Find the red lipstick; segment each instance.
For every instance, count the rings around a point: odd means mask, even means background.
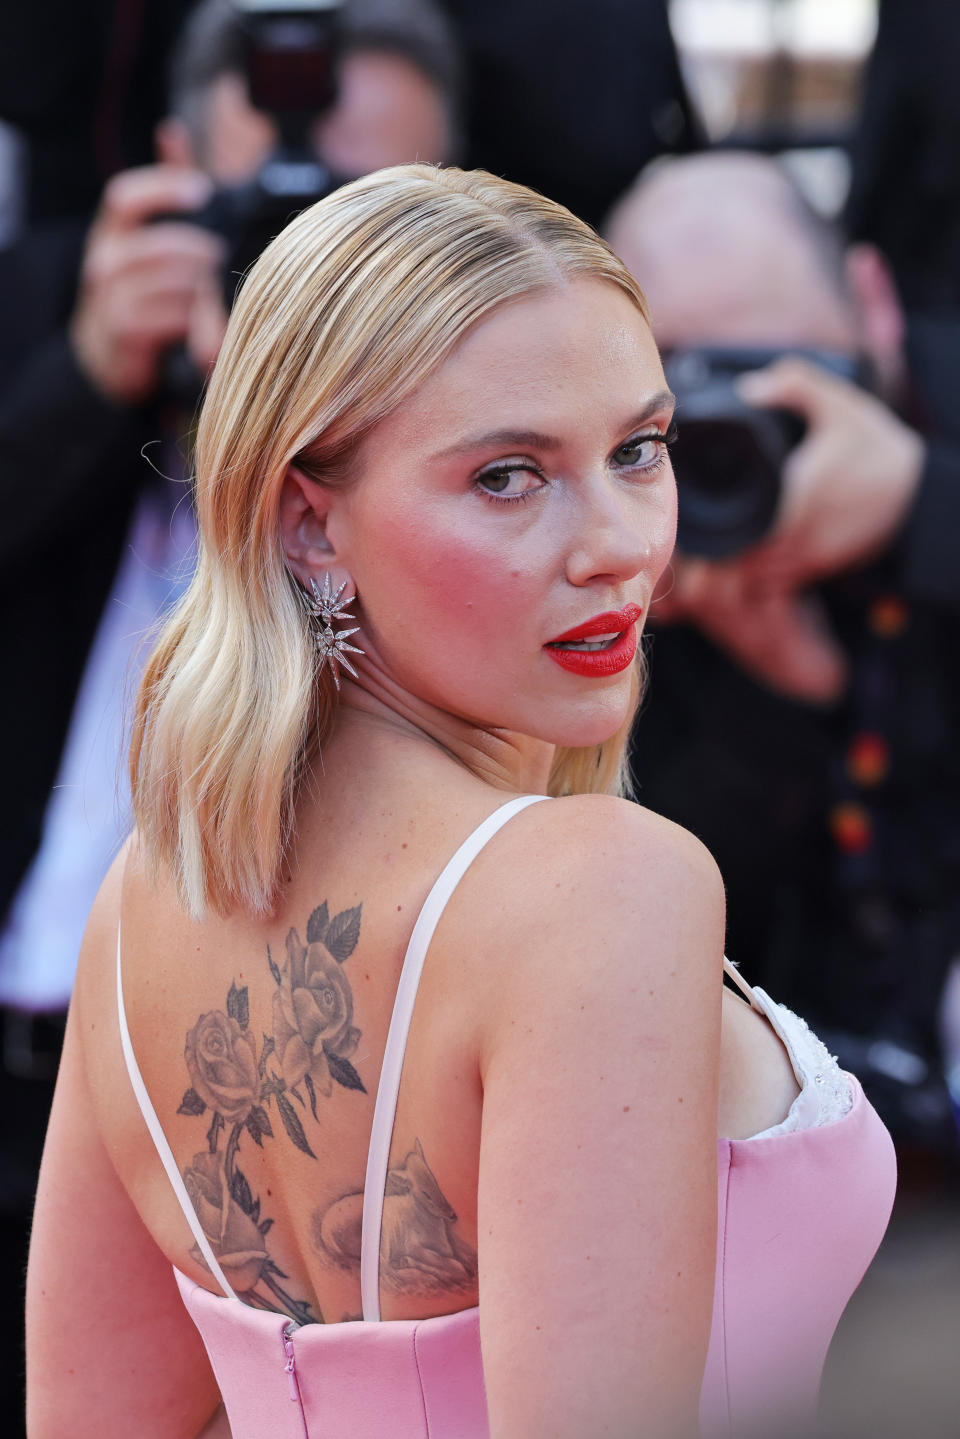
[[[641,607],[631,602],[620,611],[604,612],[548,642],[544,647],[549,656],[565,670],[588,677],[601,677],[622,672],[632,663],[637,649],[636,621],[641,617]],[[559,647],[580,645],[593,647]]]

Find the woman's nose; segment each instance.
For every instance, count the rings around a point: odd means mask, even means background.
[[[638,503],[636,497],[620,491],[616,481],[604,476],[591,481],[581,489],[573,539],[566,561],[566,575],[571,584],[584,585],[602,577],[618,581],[631,579],[650,565],[652,553],[652,531],[660,522],[659,514]]]

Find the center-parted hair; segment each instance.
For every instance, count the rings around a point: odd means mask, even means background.
[[[298,782],[313,749],[329,732],[336,703],[329,672],[318,675],[307,609],[285,562],[278,522],[280,490],[291,462],[321,484],[349,485],[352,455],[370,430],[415,390],[477,323],[508,300],[588,276],[617,284],[647,319],[646,303],[634,279],[602,240],[566,209],[520,186],[486,174],[412,164],[377,172],[342,188],[301,214],[264,251],[242,285],[202,409],[196,444],[196,501],[200,539],[197,569],[188,590],[162,631],[141,681],[134,718],[130,763],[135,816],[147,859],[173,873],[184,908],[198,918],[207,907],[270,909],[294,819]],[[552,794],[617,790],[629,725],[602,746],[559,750],[549,785]]]

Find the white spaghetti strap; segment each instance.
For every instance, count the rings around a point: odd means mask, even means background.
[[[723,961],[723,967],[725,972],[748,1000],[751,1006],[766,1018],[769,1018],[766,1010],[755,994],[753,989],[742,976],[734,963],[724,956]]]
[[[121,949],[121,930],[118,922],[117,949],[117,1003],[122,1047],[132,1088],[159,1156],[204,1260],[227,1297],[240,1301],[225,1276],[204,1233],[185,1187],[175,1160],[143,1080],[133,1049],[126,1017],[122,986]]]
[[[445,906],[468,867],[492,837],[519,811],[548,797],[533,794],[505,803],[476,828],[452,857],[433,886],[418,916],[405,954],[387,1039],[375,1104],[364,1191],[361,1239],[361,1289],[363,1320],[380,1320],[379,1284],[381,1228],[385,1186],[405,1049],[419,982],[428,948]]]

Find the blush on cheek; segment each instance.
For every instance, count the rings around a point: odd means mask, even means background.
[[[434,527],[405,520],[392,527],[390,543],[377,548],[378,591],[391,573],[396,577],[394,612],[398,601],[418,629],[427,628],[433,636],[462,630],[480,638],[485,633],[502,637],[504,624],[524,603],[529,578],[515,565],[505,563],[502,540],[461,533],[447,525]]]

